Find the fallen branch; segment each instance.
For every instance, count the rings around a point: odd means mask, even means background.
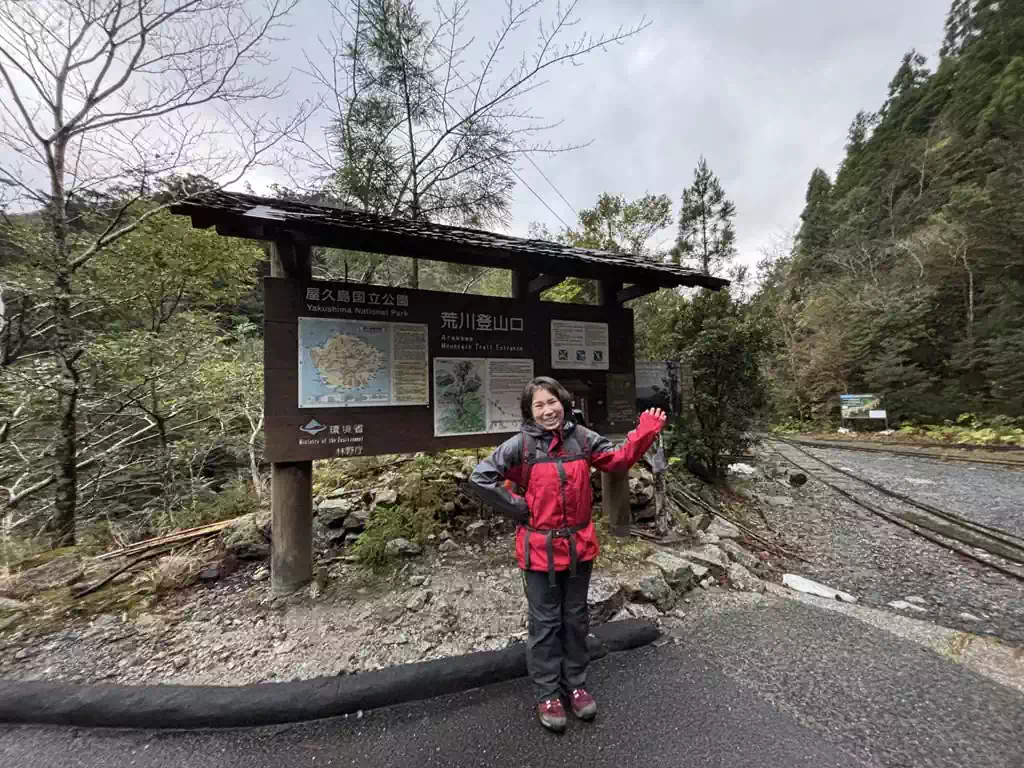
[[[72,594],[72,599],[78,599],[95,592],[102,588],[111,582],[117,577],[141,563],[173,551],[174,546],[161,550],[150,552],[136,559],[131,561],[107,576],[95,584],[78,591]]]
[[[790,552],[760,536],[744,526],[711,507],[708,503],[680,488],[675,488],[674,492],[682,497],[682,499],[696,505],[708,513],[718,517],[734,526],[743,533],[763,545],[770,551],[779,556],[798,560],[805,563],[812,564],[809,560]]]
[[[172,544],[186,543],[216,534],[232,525],[238,518],[223,521],[154,538],[137,543],[124,548],[103,554],[95,558],[99,562],[117,557],[136,555],[161,546]]]

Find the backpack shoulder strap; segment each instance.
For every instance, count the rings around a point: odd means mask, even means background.
[[[524,490],[528,488],[529,484],[529,480],[533,464],[536,463],[537,447],[537,439],[523,431],[521,433],[521,445],[522,485]]]

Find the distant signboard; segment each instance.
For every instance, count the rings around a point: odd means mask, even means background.
[[[841,419],[886,419],[886,412],[881,408],[882,400],[881,395],[867,394],[860,395],[840,395]]]

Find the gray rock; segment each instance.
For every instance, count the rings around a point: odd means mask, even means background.
[[[422,586],[427,580],[425,576],[421,575],[413,575],[409,577],[408,582],[411,586]]]
[[[706,534],[716,536],[720,539],[737,539],[742,538],[743,534],[735,525],[715,516],[706,530]]]
[[[486,521],[480,520],[469,524],[466,528],[466,535],[468,540],[472,543],[478,545],[484,545],[488,540],[490,533],[490,524]]]
[[[298,643],[294,640],[287,640],[277,645],[274,650],[274,655],[280,656],[289,654],[295,651]]]
[[[914,603],[920,605],[927,605],[928,601],[922,597],[918,596],[909,596],[905,598],[907,602]]]
[[[259,560],[267,558],[270,554],[270,543],[263,529],[254,513],[238,518],[222,534],[225,551],[240,559]]]
[[[253,580],[259,582],[264,581],[269,578],[271,574],[270,569],[262,565],[253,575]]]
[[[752,571],[756,571],[763,568],[763,564],[758,557],[748,552],[741,546],[734,541],[726,539],[720,543],[719,548],[726,553],[729,559]]]
[[[461,548],[453,539],[449,538],[443,540],[439,546],[439,551],[446,554],[458,552]]]
[[[329,510],[350,510],[353,505],[354,501],[350,499],[329,496],[320,502],[317,507],[318,512]]]
[[[205,582],[211,582],[219,580],[222,575],[222,571],[220,567],[213,566],[213,567],[202,568],[198,575],[199,580]]]
[[[100,614],[94,618],[92,623],[94,627],[102,628],[115,626],[119,624],[120,620],[118,616],[114,614]]]
[[[606,576],[594,576],[591,581],[588,596],[588,602],[592,619],[596,623],[602,623],[609,620],[622,609],[626,602],[627,598],[625,589],[620,581]]]
[[[369,509],[361,507],[357,507],[350,511],[344,522],[344,528],[348,531],[363,531],[370,519],[371,513]]]
[[[645,506],[651,503],[654,497],[654,492],[653,481],[647,484],[643,479],[634,477],[629,479],[630,502],[630,506],[636,508]]]
[[[384,605],[375,612],[377,621],[383,625],[392,624],[402,616],[405,611],[405,607],[401,605]]]
[[[26,610],[29,606],[29,604],[25,602],[5,597],[0,597],[0,611],[17,611]]]
[[[660,610],[666,612],[674,606],[675,600],[675,593],[659,571],[658,573],[628,580],[623,585],[630,600],[634,602],[651,603],[657,605]]]
[[[717,545],[704,545],[680,553],[680,556],[709,568],[713,576],[717,578],[726,575],[730,564],[729,559]]]
[[[656,621],[661,617],[659,611],[654,605],[648,604],[642,604],[630,603],[625,606],[626,612],[634,618],[643,620]]]
[[[398,493],[395,489],[385,488],[376,490],[374,498],[375,504],[380,505],[392,505],[398,502]]]
[[[15,653],[14,658],[18,661],[22,661],[30,658],[32,654],[30,650],[26,648],[23,648]]]
[[[763,501],[770,506],[778,508],[792,508],[794,505],[794,501],[790,497],[784,496],[769,496],[763,498]]]
[[[961,612],[959,615],[960,618],[968,621],[972,621],[977,622],[982,620],[980,618],[968,612]]]
[[[142,613],[135,620],[136,626],[140,628],[148,628],[160,625],[162,623],[160,618],[150,613]]]
[[[422,551],[420,546],[404,538],[396,538],[387,542],[385,546],[385,554],[392,557],[397,556],[412,556],[419,555]]]
[[[888,606],[899,610],[907,610],[918,613],[922,613],[927,612],[927,609],[913,603],[901,600],[898,600],[887,603]]]
[[[707,569],[690,561],[664,551],[659,551],[648,557],[647,562],[657,567],[663,575],[669,586],[678,591],[685,591],[706,575]]]
[[[721,540],[719,536],[702,531],[698,531],[696,539],[699,545],[718,545]]]
[[[421,610],[429,603],[433,596],[432,591],[424,589],[413,595],[406,603],[405,607],[407,610],[415,612]]]
[[[742,565],[738,563],[734,563],[728,570],[728,578],[730,583],[733,588],[740,591],[757,592],[764,592],[766,588],[763,582],[752,574]]]

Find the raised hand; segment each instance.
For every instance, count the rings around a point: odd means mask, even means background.
[[[644,412],[658,419],[663,424],[667,419],[667,415],[662,409],[658,408],[651,408]]]

